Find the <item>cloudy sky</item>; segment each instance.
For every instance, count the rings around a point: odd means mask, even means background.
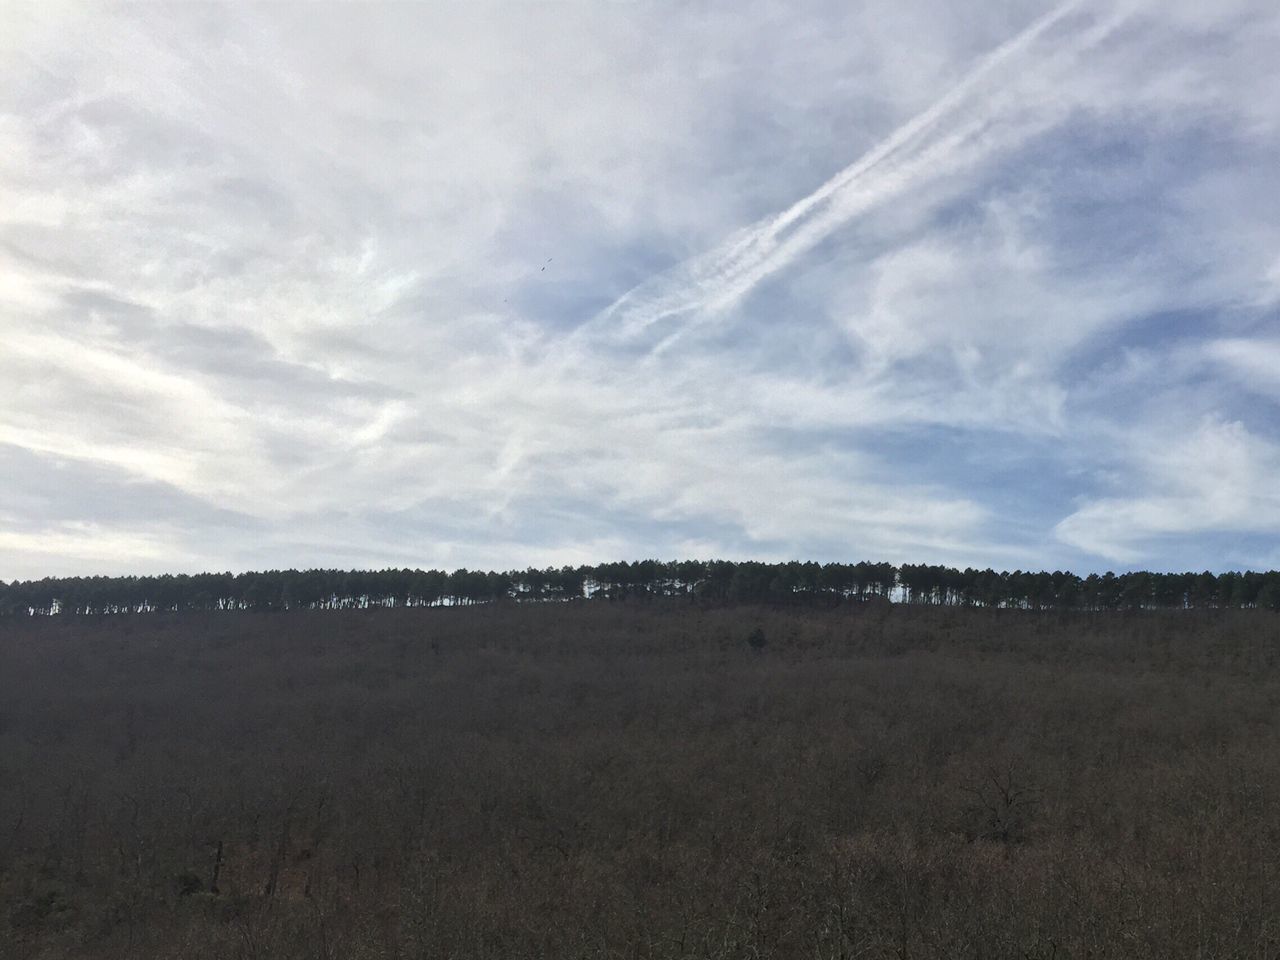
[[[648,557],[863,559],[1079,570],[1280,567],[1280,8],[1271,0],[1089,2],[896,0],[733,3],[590,3],[0,7],[0,577],[304,566],[527,566]]]

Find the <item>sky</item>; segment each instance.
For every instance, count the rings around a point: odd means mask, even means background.
[[[1280,566],[1280,10],[1273,0],[949,3],[942,0],[512,3],[0,6],[0,578],[309,567],[536,567],[652,557],[922,562],[1010,569],[1260,569]]]

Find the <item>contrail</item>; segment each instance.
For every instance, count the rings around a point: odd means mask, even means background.
[[[964,104],[974,89],[998,69],[1027,50],[1040,37],[1082,5],[1080,0],[1069,0],[1041,17],[988,54],[941,98],[892,132],[889,136],[807,196],[780,213],[739,230],[718,247],[633,288],[577,331],[628,341],[659,322],[685,315],[713,312],[732,305],[766,277],[794,261],[849,220],[928,172],[936,171],[949,154],[982,132],[992,118],[984,117],[931,144],[924,138]],[[1110,30],[1090,31],[1094,42]]]

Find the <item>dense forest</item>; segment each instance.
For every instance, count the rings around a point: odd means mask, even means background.
[[[504,600],[552,601],[681,597],[714,601],[784,604],[884,600],[930,605],[1027,609],[1103,610],[1122,609],[1249,608],[1280,609],[1280,572],[1172,573],[1134,572],[1079,575],[1067,572],[1013,572],[919,564],[786,562],[644,561],[503,572],[391,569],[372,571],[321,569],[184,575],[54,578],[0,584],[0,615],[99,614],[124,612],[317,610],[476,604]]]

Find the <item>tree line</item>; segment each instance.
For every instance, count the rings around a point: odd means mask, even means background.
[[[1256,608],[1280,610],[1280,572],[1173,573],[1135,572],[1078,575],[1068,572],[995,571],[919,564],[786,562],[676,561],[645,560],[517,571],[389,569],[367,571],[326,569],[143,576],[49,578],[0,584],[0,616],[180,611],[256,611],[457,605],[510,601],[622,600],[673,597],[746,603],[876,602],[1025,609],[1113,610],[1117,609]]]

